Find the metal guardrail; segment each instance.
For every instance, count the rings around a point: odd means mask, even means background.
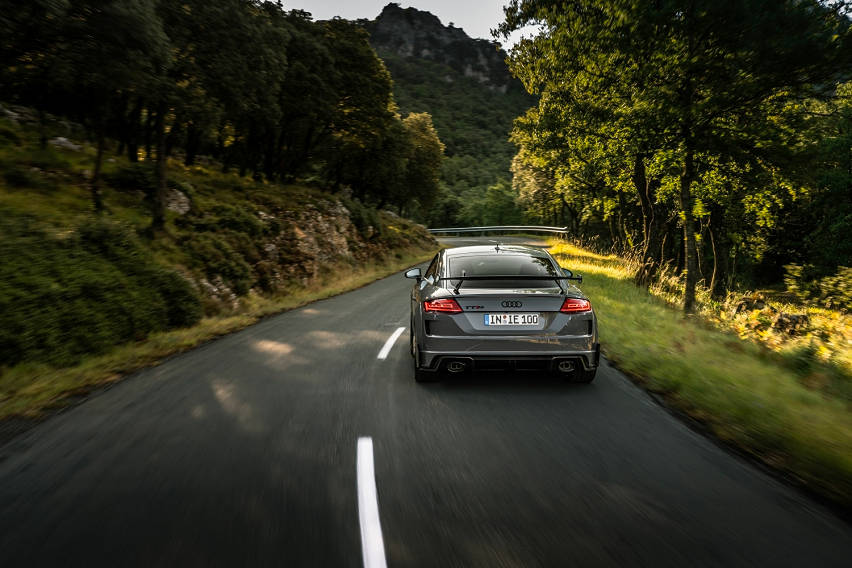
[[[568,233],[568,227],[534,226],[523,226],[518,225],[514,226],[493,226],[471,227],[439,228],[431,228],[427,230],[431,233],[459,233],[482,232],[495,232],[499,231],[506,232],[534,232],[557,233]]]

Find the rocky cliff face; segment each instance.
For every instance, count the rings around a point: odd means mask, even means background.
[[[462,29],[443,25],[437,17],[430,13],[412,8],[401,8],[397,3],[389,3],[374,21],[364,23],[371,36],[371,43],[380,55],[385,51],[402,57],[427,59],[446,65],[461,75],[472,78],[493,90],[505,93],[513,80],[505,63],[506,53],[493,42],[487,40],[470,38]]]

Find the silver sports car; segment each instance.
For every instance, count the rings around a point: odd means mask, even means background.
[[[560,267],[548,252],[534,247],[510,245],[460,247],[444,249],[434,257],[424,275],[418,267],[407,271],[404,276],[417,280],[411,295],[411,352],[414,359],[414,374],[417,381],[438,380],[444,372],[451,374],[486,369],[540,370],[566,376],[577,382],[589,383],[594,379],[599,360],[599,347],[596,317],[589,300],[570,281],[582,281],[582,277]]]

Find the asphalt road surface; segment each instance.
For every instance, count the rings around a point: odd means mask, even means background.
[[[575,385],[535,375],[495,374],[425,385],[414,383],[408,346],[408,281],[397,275],[352,292],[282,314],[137,374],[27,432],[0,449],[0,566],[361,566],[365,501],[360,504],[356,454],[359,438],[371,438],[382,544],[388,566],[569,566],[851,566],[852,528],[814,503],[688,429],[606,363],[592,385]],[[404,328],[382,360],[379,353],[399,327]]]

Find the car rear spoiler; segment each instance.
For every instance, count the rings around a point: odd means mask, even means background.
[[[582,276],[559,276],[555,275],[551,276],[537,275],[478,275],[476,276],[467,276],[445,277],[439,278],[435,281],[459,281],[453,292],[457,294],[463,282],[470,280],[538,280],[542,281],[549,280],[555,280],[562,290],[561,280],[574,280],[582,282]]]

